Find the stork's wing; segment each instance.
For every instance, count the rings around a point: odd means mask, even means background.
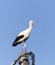
[[[15,46],[20,43],[18,41],[24,37],[24,35],[21,35],[17,37],[13,43],[12,47],[13,46]]]

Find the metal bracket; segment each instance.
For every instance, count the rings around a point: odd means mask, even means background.
[[[24,54],[18,57],[19,58],[15,60],[11,65],[15,65],[18,61],[19,65],[20,65],[25,61],[26,61],[30,64],[28,65],[35,65],[35,57],[34,53],[30,51],[30,52]],[[21,61],[19,60],[23,57],[28,57],[26,60],[25,58]]]

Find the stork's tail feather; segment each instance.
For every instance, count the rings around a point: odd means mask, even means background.
[[[16,42],[18,43],[13,43],[12,45],[13,47],[16,46],[22,42]]]
[[[13,43],[12,46],[17,46],[17,44]]]

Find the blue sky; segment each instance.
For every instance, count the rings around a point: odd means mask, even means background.
[[[29,20],[31,20],[31,19],[35,21],[35,27],[34,27],[30,37],[27,41],[26,44],[27,42],[26,46],[27,44],[27,52],[29,51],[33,51],[35,55],[35,65],[55,65],[55,1],[53,0],[0,0],[0,65],[10,65],[12,62],[14,60],[20,55],[21,51],[21,49],[22,45],[18,45],[18,46],[14,48],[13,46],[12,48],[12,44],[16,37],[18,33],[27,28],[28,26]]]

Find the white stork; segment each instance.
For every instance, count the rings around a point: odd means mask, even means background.
[[[30,20],[29,23],[29,27],[25,30],[23,31],[19,34],[18,35],[12,45],[12,46],[16,46],[21,43],[23,43],[23,50],[24,52],[26,47],[25,43],[26,41],[29,37],[32,30],[34,24],[33,20]]]

